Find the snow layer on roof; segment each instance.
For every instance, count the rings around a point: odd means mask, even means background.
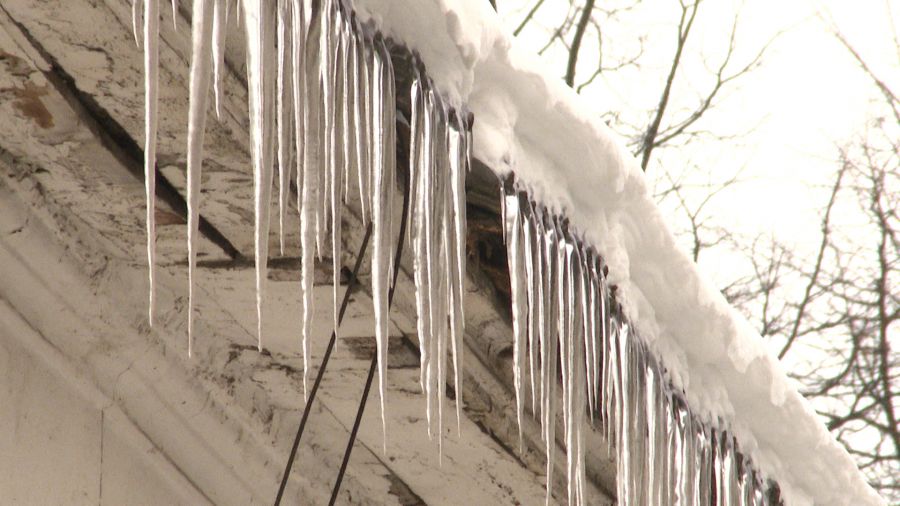
[[[751,325],[735,311],[678,246],[650,195],[641,169],[616,135],[603,124],[595,107],[571,91],[534,56],[519,50],[485,0],[356,0],[357,14],[374,21],[383,32],[419,53],[438,89],[453,101],[466,105],[474,114],[475,155],[501,176],[512,170],[533,197],[556,212],[563,214],[608,261],[611,282],[616,285],[627,314],[651,349],[661,357],[675,386],[685,390],[691,409],[712,424],[730,427],[744,452],[752,458],[762,472],[779,482],[786,504],[886,504],[868,485],[847,452],[834,440],[806,400],[799,393]]]

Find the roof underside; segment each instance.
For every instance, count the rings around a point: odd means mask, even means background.
[[[296,217],[290,214],[285,255],[270,261],[266,354],[256,351],[252,253],[253,188],[248,153],[245,71],[241,40],[228,40],[225,114],[221,122],[209,122],[204,167],[203,215],[195,355],[189,360],[186,353],[186,277],[184,223],[184,142],[187,122],[188,14],[184,9],[176,32],[165,8],[162,23],[159,169],[161,177],[158,209],[160,281],[157,326],[147,328],[142,169],[143,105],[141,53],[132,40],[128,0],[9,0],[0,7],[0,87],[16,99],[0,102],[0,221],[4,230],[22,227],[20,233],[0,237],[0,295],[126,414],[213,503],[269,503],[273,498],[303,405],[298,332]],[[498,247],[497,184],[490,172],[481,169],[469,177],[469,213],[465,406],[461,437],[447,437],[442,467],[422,423],[423,401],[419,394],[412,285],[406,263],[392,314],[387,454],[381,452],[381,432],[376,409],[368,409],[342,490],[342,501],[354,504],[503,503],[536,504],[543,501],[543,453],[537,423],[526,420],[523,447],[519,450],[510,364],[511,341],[506,298],[496,287],[507,289],[504,252]],[[321,504],[330,493],[374,348],[368,279],[364,272],[361,292],[354,294],[346,322],[301,445],[287,497]],[[614,465],[604,450],[588,455],[589,497],[596,503],[610,502],[615,488]],[[317,280],[318,308],[311,363],[318,364],[329,332],[330,278],[323,265]],[[357,214],[345,212],[343,265],[351,266],[364,233]],[[590,433],[589,448],[607,449],[598,431]],[[563,490],[564,470],[557,468],[555,490]],[[278,236],[270,236],[271,251],[277,251]]]

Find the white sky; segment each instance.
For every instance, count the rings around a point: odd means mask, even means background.
[[[810,190],[810,185],[827,184],[836,166],[837,146],[849,140],[864,127],[875,91],[868,79],[828,31],[818,12],[830,16],[853,45],[895,89],[900,88],[900,55],[894,41],[890,18],[900,30],[900,0],[747,0],[742,7],[735,63],[746,62],[773,34],[786,29],[766,54],[762,66],[730,87],[703,125],[707,129],[728,134],[754,130],[734,143],[696,143],[680,153],[665,152],[664,163],[677,163],[682,156],[706,168],[722,167],[724,175],[746,163],[744,175],[750,180],[717,199],[714,210],[723,225],[746,235],[770,234],[800,248],[813,247],[818,239],[819,215],[828,195],[822,190]],[[651,109],[657,102],[674,48],[675,28],[680,10],[677,0],[644,0],[632,11],[622,16],[618,25],[606,27],[604,43],[615,54],[631,53],[638,33],[647,34],[643,68],[618,72],[582,91],[602,110],[615,110],[626,114]],[[706,73],[698,52],[707,55],[711,66],[721,58],[731,26],[736,1],[709,0],[701,6],[687,49],[691,54],[676,82],[687,91],[704,86]],[[557,26],[570,2],[563,0],[546,0],[529,28],[520,34],[520,43],[537,51],[548,41],[543,27]],[[497,0],[499,11],[510,30],[516,27],[535,0]],[[593,44],[582,49],[579,76],[587,77],[595,65],[597,50]],[[563,75],[566,55],[561,51],[544,53],[551,67]],[[645,125],[649,121],[638,116],[634,121]],[[620,3],[599,1],[598,6]]]

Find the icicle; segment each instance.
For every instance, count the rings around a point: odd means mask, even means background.
[[[466,177],[466,126],[461,116],[456,114],[456,129],[452,130],[449,147],[450,161],[450,188],[453,229],[448,243],[452,257],[450,261],[451,269],[451,317],[450,322],[454,372],[454,387],[456,391],[456,411],[458,435],[461,435],[461,411],[463,391],[463,373],[464,297],[465,267],[466,257],[465,253],[466,239],[465,229],[466,221],[465,181]]]
[[[217,118],[221,120],[222,112],[221,112],[223,97],[223,82],[225,69],[224,64],[226,34],[227,22],[227,0],[215,0],[213,22],[213,43],[212,47],[213,61],[213,82],[215,101],[215,109]]]
[[[445,155],[449,154],[448,146],[449,129],[446,124],[447,116],[443,117],[445,127],[439,150],[441,163],[439,167],[440,181],[438,200],[441,204],[441,212],[439,216],[441,223],[438,265],[439,276],[437,290],[439,295],[438,316],[436,320],[439,324],[438,331],[438,346],[439,354],[437,383],[436,393],[438,397],[438,428],[439,462],[442,462],[444,432],[443,427],[443,409],[446,387],[448,347],[448,323],[450,312],[453,308],[449,288],[452,278],[451,265],[450,238],[452,228],[450,212],[448,204],[449,194],[449,160]],[[448,112],[445,108],[444,113]]]
[[[711,444],[712,448],[712,465],[713,479],[715,483],[714,489],[716,506],[725,506],[725,485],[723,481],[724,475],[723,443],[721,431],[715,428],[712,432]]]
[[[173,29],[177,31],[177,19],[179,14],[178,13],[178,0],[173,0],[171,1],[172,7],[173,25]],[[206,53],[201,53],[204,54],[208,54]],[[192,53],[195,54],[197,53]]]
[[[425,107],[421,79],[414,64],[414,76],[410,92],[411,96],[410,161],[410,202],[408,219],[410,224],[410,239],[413,255],[413,271],[417,318],[417,333],[420,351],[420,386],[423,392],[427,392],[425,383],[428,358],[428,330],[430,326],[428,319],[431,310],[427,308],[426,285],[425,229],[424,184],[423,179],[427,170],[424,149],[425,127]]]
[[[591,293],[592,283],[588,261],[589,252],[584,250],[582,242],[576,242],[576,256],[579,273],[579,296],[582,304],[579,323],[581,327],[580,332],[582,354],[576,358],[582,362],[584,367],[584,388],[589,418],[593,423],[593,398],[591,394],[593,371],[592,367],[593,351],[592,341],[593,337],[593,305]]]
[[[522,433],[521,429],[524,399],[523,389],[524,385],[523,372],[525,367],[526,319],[527,302],[526,293],[526,281],[523,275],[524,253],[520,205],[520,198],[512,184],[504,183],[504,199],[503,214],[506,220],[504,224],[508,256],[511,291],[513,334],[513,357],[514,387],[516,399],[516,416],[519,429],[519,446],[521,451],[522,443]]]
[[[699,454],[699,470],[697,484],[697,496],[700,500],[700,504],[709,506],[712,502],[712,489],[713,485],[712,476],[713,471],[712,460],[712,445],[710,431],[702,424],[698,424],[696,428],[696,441],[700,449]]]
[[[695,498],[694,483],[696,472],[696,467],[694,463],[694,456],[696,449],[693,437],[693,425],[692,418],[686,407],[685,403],[681,398],[677,398],[677,408],[679,415],[679,428],[680,438],[682,442],[679,464],[681,469],[679,489],[680,491],[679,497],[680,503],[691,506],[696,504]]]
[[[208,56],[212,42],[213,0],[194,0],[194,19],[192,31],[193,55],[191,65],[190,90],[190,108],[189,112],[187,174],[189,277],[188,332],[188,356],[192,355],[193,335],[194,279],[196,264],[199,218],[199,204],[201,176],[202,152],[211,69],[211,62]]]
[[[526,294],[528,311],[527,320],[528,327],[527,332],[528,364],[531,396],[532,416],[536,416],[539,410],[537,402],[536,376],[538,372],[537,351],[539,340],[539,320],[538,316],[541,293],[535,262],[541,257],[537,244],[537,237],[536,220],[531,202],[526,201],[524,206],[525,216],[523,220],[524,261],[526,284]]]
[[[588,277],[589,319],[589,329],[590,333],[589,342],[590,348],[589,352],[590,356],[588,367],[590,378],[588,385],[588,397],[591,401],[590,406],[592,424],[596,413],[602,425],[603,422],[601,404],[602,364],[602,322],[600,285],[597,272],[598,256],[592,248],[587,253],[585,260],[585,272]]]
[[[603,303],[605,287],[602,283],[602,276],[599,258],[596,252],[592,252],[589,268],[592,282],[593,327],[593,349],[592,366],[594,370],[593,375],[593,382],[592,395],[594,399],[594,407],[600,415],[601,423],[605,425],[607,421],[602,407],[603,377],[605,370],[604,364],[606,351],[605,321],[606,317]]]
[[[645,384],[647,389],[646,404],[644,408],[647,414],[649,432],[648,436],[651,443],[648,447],[647,461],[649,465],[648,473],[649,491],[649,504],[662,504],[662,482],[660,478],[661,460],[659,440],[659,431],[660,419],[659,400],[657,386],[660,380],[654,368],[650,367],[647,371],[647,380]]]
[[[722,444],[722,463],[723,467],[721,476],[723,497],[724,504],[731,505],[738,505],[739,500],[738,487],[738,472],[733,439],[730,434],[724,432]]]
[[[273,2],[243,3],[248,47],[248,85],[250,108],[250,118],[254,173],[255,203],[255,234],[257,321],[258,347],[262,351],[263,304],[267,270],[271,193],[273,178],[275,115],[275,88],[277,64],[277,56],[275,48],[276,9]]]
[[[585,327],[576,325],[580,319],[583,322],[583,316],[579,319],[577,314],[576,319],[575,333],[572,340],[573,351],[572,358],[572,365],[573,369],[572,380],[571,414],[572,446],[566,448],[568,453],[573,455],[569,479],[570,487],[575,489],[570,493],[574,501],[569,504],[585,505],[584,488],[585,473],[584,468],[584,423],[586,399],[586,363],[578,357],[586,356],[585,339],[581,333],[585,331]],[[575,309],[576,313],[584,313],[586,308],[583,289],[576,292],[576,298]],[[579,263],[575,263],[576,281],[581,289],[584,280]]]
[[[673,397],[670,390],[664,389],[666,425],[666,477],[665,484],[667,495],[666,499],[669,504],[674,504],[677,499],[677,485],[679,477],[678,455],[680,443],[678,439],[678,423],[677,416],[673,402]]]
[[[660,478],[662,482],[663,496],[662,500],[669,504],[673,504],[676,499],[676,486],[678,469],[676,456],[677,452],[676,446],[677,422],[672,399],[672,394],[666,386],[664,374],[660,370],[659,374],[662,381],[658,387],[658,393],[662,406],[661,412],[664,419],[661,429],[662,442],[660,443],[663,457],[663,474]]]
[[[297,200],[296,204],[298,212],[302,214],[304,160],[305,146],[305,130],[304,126],[306,109],[305,105],[306,97],[306,82],[304,78],[305,60],[304,56],[306,39],[305,16],[303,0],[291,0],[291,42],[292,98],[294,121],[293,120],[296,152],[295,157],[295,165]]]
[[[372,137],[371,115],[372,99],[370,80],[370,69],[366,62],[370,55],[371,39],[366,29],[359,28],[357,23],[357,32],[363,38],[356,44],[356,73],[357,93],[355,103],[356,143],[358,150],[357,169],[361,211],[363,222],[368,222],[371,218],[371,198],[369,189],[371,178],[371,168],[370,164],[372,156],[370,152],[372,147],[369,141]]]
[[[443,403],[446,386],[446,369],[449,298],[447,290],[448,275],[448,263],[447,234],[449,227],[448,212],[447,208],[449,164],[447,143],[448,135],[448,108],[442,100],[438,100],[435,105],[436,119],[433,152],[435,156],[433,186],[432,226],[430,241],[432,258],[431,263],[430,296],[433,302],[431,306],[432,312],[431,322],[435,340],[433,352],[433,357],[435,361],[432,391],[437,409],[437,426],[439,457],[442,458],[443,424]]]
[[[319,190],[316,195],[316,245],[317,257],[320,261],[326,256],[326,244],[330,251],[330,242],[327,237],[329,227],[331,187],[331,169],[333,161],[332,148],[333,119],[334,114],[333,103],[333,57],[336,51],[332,31],[331,21],[333,16],[333,0],[322,0],[322,7],[319,54],[320,61],[319,68],[319,78],[321,89],[321,97],[319,103],[321,108],[318,133],[323,164],[318,172],[318,182]]]
[[[397,138],[396,131],[397,119],[396,115],[397,111],[396,95],[397,97],[396,79],[390,53],[386,42],[382,40],[382,52],[386,63],[384,67],[385,75],[385,97],[383,106],[385,115],[384,122],[386,126],[387,143],[384,154],[386,158],[386,165],[390,171],[390,181],[392,190],[389,194],[389,208],[393,211],[395,188],[397,180]],[[396,253],[399,240],[395,239],[389,242],[392,260]],[[394,238],[394,223],[392,218],[388,224],[390,237]],[[392,279],[396,276],[394,270],[395,266],[393,260],[389,265],[389,272]]]
[[[385,405],[388,340],[389,336],[388,295],[390,282],[391,242],[391,220],[393,215],[391,207],[391,196],[393,189],[393,169],[388,151],[395,148],[389,144],[391,136],[388,132],[393,126],[386,123],[385,107],[390,105],[392,101],[387,96],[385,88],[390,89],[386,84],[390,72],[384,68],[390,65],[390,60],[379,41],[375,41],[378,45],[373,55],[374,62],[373,87],[373,113],[375,138],[373,144],[373,185],[372,212],[374,240],[372,258],[372,288],[376,327],[376,337],[380,400],[381,404],[381,417],[386,450],[386,432]]]
[[[147,244],[149,291],[148,318],[149,324],[153,326],[155,313],[157,268],[156,263],[156,228],[155,217],[156,171],[156,154],[158,121],[159,25],[159,0],[134,0],[136,6],[143,1],[144,10],[143,20],[145,90],[145,148],[144,171],[145,181]]]
[[[143,32],[143,23],[142,16],[144,5],[144,0],[132,0],[132,26],[135,43],[140,49],[141,45],[141,39]],[[158,5],[157,10],[158,12]]]
[[[438,305],[434,288],[437,284],[437,276],[435,264],[435,231],[437,224],[435,223],[436,205],[434,201],[436,168],[434,139],[439,138],[439,121],[436,121],[437,97],[429,86],[426,98],[426,121],[425,154],[426,164],[423,168],[421,210],[424,216],[423,239],[425,282],[428,315],[427,320],[429,325],[426,342],[428,348],[426,366],[426,416],[430,435],[432,434],[435,393],[436,362],[437,358],[436,341],[436,309]]]
[[[615,341],[616,347],[614,351],[615,363],[615,413],[617,458],[618,468],[617,475],[618,495],[626,500],[628,505],[632,504],[632,485],[630,481],[630,461],[633,454],[630,447],[631,433],[629,429],[630,421],[626,419],[629,411],[627,399],[630,399],[628,388],[627,374],[629,369],[629,363],[626,344],[628,340],[628,326],[620,322],[616,327]]]
[[[279,177],[278,182],[279,253],[283,256],[285,249],[285,233],[284,224],[287,210],[291,168],[293,164],[291,159],[292,151],[292,144],[291,140],[293,123],[293,83],[291,26],[292,25],[290,0],[278,0],[277,13],[277,41],[278,61],[276,98],[277,96],[278,166]]]
[[[333,22],[333,31],[336,41],[332,77],[332,87],[333,95],[329,113],[332,117],[332,129],[328,132],[330,145],[329,168],[330,174],[329,219],[331,227],[330,244],[332,261],[333,329],[337,336],[339,328],[338,322],[341,261],[341,220],[342,200],[341,195],[343,184],[345,165],[343,141],[343,131],[345,127],[343,123],[345,104],[343,97],[343,76],[344,58],[346,49],[341,28],[341,16],[335,16]]]
[[[554,465],[556,412],[556,389],[558,343],[557,332],[553,331],[560,310],[555,288],[562,273],[562,269],[558,264],[557,232],[550,218],[545,214],[543,245],[544,266],[543,289],[545,296],[545,315],[543,319],[544,326],[541,340],[542,418],[543,438],[545,443],[547,488],[546,502],[549,506],[552,496],[552,482]]]
[[[559,268],[559,275],[556,279],[554,292],[556,296],[559,310],[557,314],[557,339],[559,343],[559,358],[562,381],[562,407],[564,439],[568,437],[569,422],[568,418],[569,410],[568,402],[569,398],[568,393],[570,367],[569,362],[569,327],[571,320],[569,295],[569,265],[567,255],[568,246],[563,227],[559,220],[555,218],[554,223],[558,239],[556,255]]]
[[[355,98],[352,81],[355,70],[354,66],[356,51],[355,47],[356,41],[355,35],[352,31],[352,24],[342,16],[340,27],[342,47],[342,56],[341,63],[338,69],[340,73],[341,125],[340,141],[343,148],[343,176],[342,200],[344,204],[349,203],[349,191],[351,176],[355,174],[356,152],[355,138],[352,138],[355,132],[354,115],[354,104]]]
[[[646,411],[641,409],[645,402],[646,390],[644,385],[646,377],[647,361],[648,357],[636,334],[632,334],[631,346],[632,354],[631,358],[633,366],[630,379],[632,383],[631,391],[633,395],[631,406],[633,410],[631,416],[634,422],[633,447],[637,456],[646,456],[646,446],[650,443],[643,435],[648,433]],[[647,494],[648,484],[647,479],[648,469],[648,463],[646,458],[631,459],[633,466],[632,470],[634,489],[637,493],[636,501],[641,504],[647,504]]]
[[[579,504],[579,471],[582,465],[578,448],[584,410],[585,391],[584,374],[584,339],[582,332],[584,302],[581,296],[582,279],[577,250],[570,234],[566,246],[566,273],[568,314],[567,318],[566,349],[568,356],[566,360],[567,368],[566,405],[568,412],[565,417],[567,423],[566,434],[566,449],[569,505]]]
[[[545,236],[543,211],[535,205],[532,209],[534,217],[533,221],[535,235],[533,241],[534,251],[533,255],[535,283],[537,287],[537,303],[536,308],[537,323],[536,338],[533,343],[537,345],[538,365],[538,376],[539,402],[537,410],[540,414],[540,418],[543,438],[543,431],[545,387],[544,383],[547,354],[545,344],[548,339],[546,322],[549,313],[548,298],[546,290],[546,281],[547,272],[544,248]]]
[[[304,370],[303,379],[305,396],[307,391],[308,366],[310,351],[309,338],[313,316],[313,295],[316,228],[318,211],[319,173],[323,170],[320,155],[320,117],[322,108],[320,104],[319,49],[322,20],[322,12],[321,3],[315,2],[311,11],[307,36],[304,49],[304,71],[300,74],[304,92],[303,102],[303,172],[301,211],[301,259],[302,345],[304,360]]]

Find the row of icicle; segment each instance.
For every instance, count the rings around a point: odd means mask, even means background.
[[[339,0],[284,0],[270,1],[194,0],[192,15],[192,50],[187,160],[188,241],[189,269],[188,355],[193,350],[195,285],[203,140],[210,87],[214,95],[216,116],[222,115],[225,39],[232,11],[244,28],[247,44],[247,75],[255,205],[255,243],[258,347],[262,350],[262,324],[273,186],[277,181],[278,217],[282,255],[291,183],[295,186],[300,217],[301,280],[300,287],[304,394],[308,381],[315,259],[332,258],[333,325],[338,330],[342,208],[351,198],[351,181],[358,187],[361,219],[372,226],[372,286],[381,412],[383,428],[389,329],[389,292],[396,249],[394,199],[397,192],[396,81],[386,40],[369,25],[359,22],[347,3]],[[471,161],[471,119],[445,103],[418,69],[410,91],[413,105],[410,123],[409,216],[414,268],[423,389],[426,393],[430,436],[435,422],[441,435],[448,348],[452,348],[457,395],[461,397],[462,345],[462,285],[465,267],[465,176]],[[159,55],[159,0],[135,0],[133,14],[136,41],[142,25],[146,84],[146,134],[145,165],[151,324],[155,313],[155,180]]]
[[[665,371],[625,320],[606,278],[606,269],[598,253],[584,242],[566,221],[535,203],[510,179],[503,184],[502,211],[510,274],[514,340],[513,353],[517,416],[520,427],[530,387],[533,416],[540,416],[541,434],[545,444],[547,476],[552,476],[556,440],[557,378],[561,376],[561,396],[563,439],[566,449],[569,505],[585,505],[585,459],[586,411],[591,421],[597,418],[607,440],[617,451],[617,496],[619,505],[713,505],[760,506],[778,503],[770,494],[770,486],[737,449],[735,438],[726,431],[709,427],[690,412],[682,393],[673,389],[665,376]],[[546,500],[550,504],[553,480],[548,478]]]
[[[334,326],[337,331],[342,205],[350,199],[350,184],[356,182],[362,220],[373,225],[372,288],[383,428],[389,327],[388,296],[396,246],[394,201],[398,171],[396,155],[396,82],[386,42],[371,26],[360,23],[344,1],[279,0],[275,1],[194,0],[187,168],[189,284],[188,353],[192,353],[194,285],[199,221],[200,171],[209,89],[213,90],[217,117],[222,114],[225,34],[233,13],[246,32],[247,74],[255,202],[256,285],[259,346],[262,350],[262,314],[273,186],[276,181],[281,253],[292,177],[300,215],[303,381],[306,392],[313,296],[314,258],[332,257]],[[529,382],[533,415],[540,416],[541,434],[546,447],[548,477],[553,476],[559,376],[569,504],[585,504],[585,415],[597,418],[617,452],[619,505],[770,505],[769,486],[737,449],[733,436],[697,421],[679,392],[673,391],[660,365],[630,329],[611,293],[600,256],[581,241],[567,223],[530,201],[513,183],[506,183],[502,197],[504,230],[510,269],[514,335],[514,378],[518,421],[521,427]],[[448,356],[452,351],[458,420],[462,401],[463,301],[465,258],[465,175],[471,164],[471,115],[446,103],[414,60],[411,96],[408,215],[421,363],[420,380],[426,399],[429,436],[437,432],[440,447]],[[155,181],[159,55],[159,0],[134,0],[135,38],[144,45],[146,117],[145,162],[151,323],[155,308]],[[552,479],[547,480],[547,502],[552,496]]]

